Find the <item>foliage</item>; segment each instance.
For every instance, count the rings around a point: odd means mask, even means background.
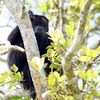
[[[18,71],[18,67],[15,66],[17,65],[13,65],[12,67],[11,65],[12,72],[9,72],[5,71],[5,72],[1,74],[0,79],[0,84],[1,86],[5,86],[7,84],[9,85],[9,89],[11,89],[9,90],[16,89],[14,90],[19,89],[22,88],[18,85],[18,81],[19,82],[23,81],[23,77],[21,73],[19,72]],[[18,97],[12,97],[11,100],[31,100],[31,98],[29,97],[22,97],[16,96]]]
[[[99,85],[100,81],[97,80],[99,73],[98,68],[97,68],[94,70],[90,68],[86,71],[84,71],[86,65],[85,63],[89,64],[93,63],[93,61],[98,54],[99,54],[100,50],[100,48],[93,50],[90,49],[85,46],[83,46],[81,52],[86,56],[80,56],[79,59],[81,62],[76,66],[77,70],[74,72],[77,78],[78,75],[80,80],[81,78],[84,83],[79,86],[79,89],[82,90],[85,96],[85,100],[92,100],[93,98],[93,96],[100,96],[99,91],[98,93],[97,89]],[[60,74],[59,73],[55,71],[56,72],[51,72],[47,79],[48,87],[49,90],[44,93],[43,94],[43,95],[47,95],[47,94],[51,96],[54,100],[58,99],[57,100],[65,99],[63,100],[74,100],[73,96],[71,96],[71,91],[68,86],[68,80],[67,80],[65,75],[60,76]],[[50,66],[52,67],[50,68],[55,68],[59,71],[61,67],[61,60],[63,53],[63,51],[71,45],[72,41],[72,38],[70,42],[64,39],[63,35],[61,34],[56,31],[52,33],[48,33],[53,41],[53,42],[48,48],[47,54],[44,54],[43,57],[48,57],[49,59],[52,63]],[[34,58],[30,63],[37,71],[41,72],[41,69],[44,68],[43,66],[43,62],[45,62],[41,60],[45,59],[43,58],[40,59]],[[37,66],[37,68],[34,67]],[[40,62],[42,61],[42,63]],[[70,97],[69,95],[70,93]],[[92,65],[91,66],[92,68]]]
[[[65,8],[65,16],[64,14],[65,20],[65,26],[62,28],[64,29],[65,27],[66,34],[66,39],[62,30],[60,30],[60,22],[61,19],[58,18],[58,14],[57,14],[59,9],[57,5],[59,5],[59,0],[58,1],[57,3],[57,0],[47,0],[49,1],[44,0],[42,4],[38,5],[38,6],[45,15],[48,11],[48,17],[50,20],[52,24],[52,25],[55,29],[48,34],[50,35],[50,39],[52,39],[53,43],[48,48],[47,54],[44,54],[43,57],[48,57],[48,59],[53,63],[49,66],[52,68],[56,68],[58,71],[62,68],[61,63],[61,62],[63,55],[71,45],[73,42],[74,36],[75,36],[79,18],[80,17],[79,13],[85,1],[86,0],[70,0],[69,6],[66,1],[65,3],[67,10]],[[81,90],[85,97],[84,96],[84,100],[93,100],[95,96],[96,97],[100,96],[100,92],[99,94],[98,89],[100,83],[99,79],[98,81],[99,72],[98,68],[96,66],[98,66],[98,63],[96,63],[96,59],[97,60],[100,53],[100,47],[93,49],[90,48],[85,45],[74,55],[74,56],[72,60],[74,68],[74,72],[77,78],[82,80],[82,84],[80,84],[79,89]],[[46,93],[50,95],[56,100],[56,99],[59,100],[63,99],[68,100],[66,99],[71,100],[71,97],[73,100],[73,97],[71,91],[68,86],[69,83],[67,79],[66,80],[67,76],[63,81],[59,82],[58,80],[58,76],[59,78],[63,77],[58,74],[60,73],[55,72],[51,72],[47,79],[48,83],[48,87],[50,91],[46,92]],[[87,32],[98,33],[96,29],[99,29],[96,27],[99,27],[99,17],[95,20],[97,21],[95,26],[92,25],[91,26],[91,21],[93,21],[95,17],[96,14],[99,13],[99,8],[100,2],[98,0],[94,1],[93,2],[92,7],[93,7],[90,11],[87,21],[86,27],[84,33],[85,34],[89,33]],[[67,88],[64,91],[63,86]],[[63,94],[63,90],[65,94],[64,96]],[[96,64],[96,65],[94,68],[94,64]],[[58,27],[57,24],[57,23],[59,24]],[[55,27],[56,25],[57,27],[56,28]],[[70,98],[69,96],[70,93]],[[70,7],[67,7],[68,6]],[[94,28],[95,27],[95,30]]]
[[[97,57],[100,52],[100,48],[96,48],[95,50],[90,49],[84,46],[82,48],[83,52],[85,55],[84,56],[80,56],[79,60],[83,62],[90,62],[88,61],[93,62],[93,60]]]
[[[17,69],[16,65],[12,65],[14,66],[11,66],[11,68],[13,71],[14,72],[9,72],[5,71],[5,72],[1,74],[0,79],[0,83],[1,85],[5,85],[5,84],[9,83],[9,87],[10,89],[14,87],[15,85],[16,87],[16,83],[22,81],[23,77],[22,79],[22,76],[20,72],[18,72],[18,67]]]
[[[64,56],[65,53],[72,44],[77,31],[78,23],[80,15],[79,13],[85,1],[86,0],[70,0],[70,2],[65,1],[63,6],[66,7],[62,10],[65,10],[64,15],[65,16],[60,17],[59,14],[63,15],[61,8],[59,13],[59,4],[60,0],[43,0],[42,3],[38,4],[37,7],[40,8],[40,9],[44,15],[46,15],[49,19],[53,28],[53,31],[51,31],[48,33],[47,33],[50,37],[50,39],[54,42],[46,49],[48,49],[46,54],[44,54],[42,58],[35,57],[30,61],[29,62],[32,67],[38,72],[42,75],[43,75],[43,69],[45,68],[46,64],[44,64],[44,57],[48,57],[48,59],[52,62],[50,66],[53,70],[54,67],[57,71],[51,72],[48,76],[46,81],[47,83],[48,91],[45,91],[45,93],[43,93],[43,97],[47,96],[45,95],[49,95],[55,100],[75,100],[73,96],[73,92],[71,88],[70,87],[70,82],[72,82],[72,79],[69,83],[68,78],[70,77],[67,75],[60,75],[60,73],[58,73],[62,67],[61,61]],[[79,51],[76,52],[78,53],[73,54],[74,56],[71,60],[73,72],[75,75],[75,76],[77,79],[82,81],[83,82],[78,84],[80,85],[78,87],[81,92],[81,96],[82,94],[84,98],[84,100],[91,100],[98,99],[99,96],[100,98],[100,94],[98,90],[98,89],[100,85],[100,80],[99,82],[98,78],[100,74],[98,66],[100,63],[100,59],[98,62],[98,60],[100,56],[100,46],[95,47],[97,48],[92,48],[92,49],[86,45],[85,45],[87,42],[88,37],[89,39],[89,34],[100,34],[100,16],[99,16],[95,19],[96,13],[97,15],[100,11],[100,1],[98,0],[94,0],[88,16],[86,26],[84,32],[85,36],[86,34],[85,44],[82,44],[82,45]],[[12,70],[14,71],[9,73],[7,72],[3,73],[1,78],[0,79],[0,84],[3,85],[9,82],[10,87],[15,86],[16,82],[17,82],[21,81],[22,77],[16,68],[14,64]],[[22,97],[18,97],[11,100],[22,100]],[[94,21],[95,25],[92,25],[91,21]],[[63,23],[63,24],[60,23],[61,19]],[[63,29],[65,30],[65,35],[63,30]],[[40,84],[43,84],[41,83],[37,82]],[[28,100],[30,99],[26,99],[24,100]],[[27,4],[31,7],[28,3]],[[61,28],[62,26],[62,30]]]
[[[29,97],[14,97],[10,100],[31,100],[31,98]]]

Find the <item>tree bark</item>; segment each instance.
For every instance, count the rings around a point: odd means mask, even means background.
[[[30,60],[34,57],[36,57],[34,56],[40,57],[38,48],[35,36],[33,33],[34,33],[32,28],[30,20],[28,14],[24,12],[25,10],[24,6],[21,5],[24,3],[19,0],[4,0],[4,3],[13,15],[17,24],[18,25],[21,32],[22,37],[24,42],[25,49],[28,61],[29,60]],[[47,98],[42,98],[42,93],[46,91],[47,90],[46,87],[46,85],[45,87],[42,83],[38,84],[35,84],[39,81],[40,77],[41,77],[41,81],[44,82],[44,80],[37,71],[35,70],[30,66],[29,67],[31,73],[32,79],[34,82],[34,84],[38,100],[48,100],[48,96]]]

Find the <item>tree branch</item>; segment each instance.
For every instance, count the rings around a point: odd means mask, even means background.
[[[84,42],[85,38],[84,40],[85,36],[84,31],[86,23],[89,10],[92,3],[92,0],[86,0],[84,5],[81,10],[80,15],[80,17],[76,33],[73,43],[66,53],[65,53],[63,58],[62,60],[62,64],[64,71],[64,72],[67,77],[69,82],[69,86],[73,94],[74,99],[77,100],[83,100],[83,99],[77,84],[77,79],[76,79],[74,74],[72,64],[71,66],[71,61],[76,52],[79,50]]]
[[[4,55],[8,53],[13,50],[17,50],[23,52],[24,52],[26,51],[22,48],[21,47],[12,45],[8,42],[4,43],[3,41],[1,44],[0,42],[0,49],[1,47],[0,54],[0,55]]]
[[[7,100],[11,100],[12,97],[22,96],[25,97],[29,97],[30,95],[28,90],[26,90],[23,88],[21,83],[19,83],[17,84],[21,87],[19,89],[15,89],[11,90],[8,89],[4,90],[1,86],[0,89],[0,100],[4,100],[2,99]]]
[[[36,57],[34,56],[40,57],[38,48],[35,36],[33,33],[34,33],[32,28],[30,20],[28,15],[25,11],[25,7],[22,7],[22,2],[19,0],[4,0],[5,5],[6,5],[13,15],[16,21],[16,22],[18,25],[21,32],[22,37],[24,42],[25,49],[28,61],[29,60],[30,60],[34,57]],[[34,82],[33,81],[35,88],[38,100],[44,100],[47,98],[43,99],[45,98],[42,98],[42,94],[46,89],[46,85],[45,87],[42,83],[38,84],[35,83],[37,83],[39,78],[41,77],[39,73],[30,66],[29,67],[31,73],[32,79]],[[44,80],[45,79],[41,78],[41,81],[44,82]],[[24,11],[23,14],[24,12],[24,16],[22,16],[22,11]]]
[[[86,1],[80,13],[80,17],[77,30],[73,43],[66,53],[65,54],[63,61],[62,59],[62,64],[64,67],[65,71],[66,71],[71,68],[71,60],[72,58],[75,54],[80,48],[84,42],[84,38],[85,36],[84,31],[86,23],[87,20],[85,19],[87,18],[89,9],[92,3],[92,0],[86,0]]]

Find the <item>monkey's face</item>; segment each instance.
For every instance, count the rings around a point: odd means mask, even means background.
[[[38,15],[34,15],[34,13],[30,10],[28,11],[29,15],[32,25],[36,38],[43,38],[46,34],[47,31],[48,33],[48,23],[49,23],[48,19],[44,16]]]
[[[35,15],[35,18],[33,22],[32,23],[33,29],[36,36],[36,38],[41,38],[45,36],[46,34],[47,31],[48,33],[48,19],[47,18],[43,16]]]

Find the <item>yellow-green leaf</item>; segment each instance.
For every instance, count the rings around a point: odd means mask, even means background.
[[[98,69],[97,67],[95,71],[93,70],[92,74],[92,78],[96,79],[98,76]]]
[[[41,71],[44,66],[44,62],[45,58],[44,57],[40,58],[38,57],[34,57],[33,56],[32,61],[28,61],[31,66],[36,70],[38,70],[40,73]]]
[[[86,73],[82,71],[81,72],[79,69],[78,74],[82,79],[87,80],[86,75]]]
[[[55,77],[55,78],[59,78],[60,76],[60,75],[57,71],[53,71],[55,72],[53,73]]]
[[[93,95],[89,94],[87,94],[86,93],[85,98],[84,100],[93,100]]]
[[[39,70],[39,68],[37,64],[36,65],[36,61],[35,63],[31,61],[28,61],[31,66],[36,70]]]
[[[63,80],[67,77],[64,75],[62,75],[59,79],[58,77],[58,82],[60,82],[65,81]]]
[[[50,73],[49,77],[48,75],[48,85],[50,86],[54,86],[56,81],[55,79],[55,75],[54,77],[53,73]]]
[[[74,28],[69,25],[66,25],[66,30],[67,34],[71,36],[75,36],[75,31],[72,29]]]
[[[18,81],[21,81],[22,80],[22,76],[20,72],[17,72],[16,75],[16,79],[17,77]]]
[[[92,77],[92,70],[88,70],[86,73],[87,79],[88,82]]]
[[[73,30],[74,28],[74,24],[71,20],[69,23],[69,25],[70,25]]]
[[[87,56],[94,57],[98,56],[97,55],[97,54],[96,50],[90,50],[87,54]]]
[[[86,56],[82,56],[78,59],[83,62],[87,62],[91,60],[91,57]]]
[[[18,70],[18,68],[14,63],[11,67],[11,69],[15,72],[19,71]]]
[[[47,12],[47,6],[45,4],[41,4],[39,7],[42,12]]]

